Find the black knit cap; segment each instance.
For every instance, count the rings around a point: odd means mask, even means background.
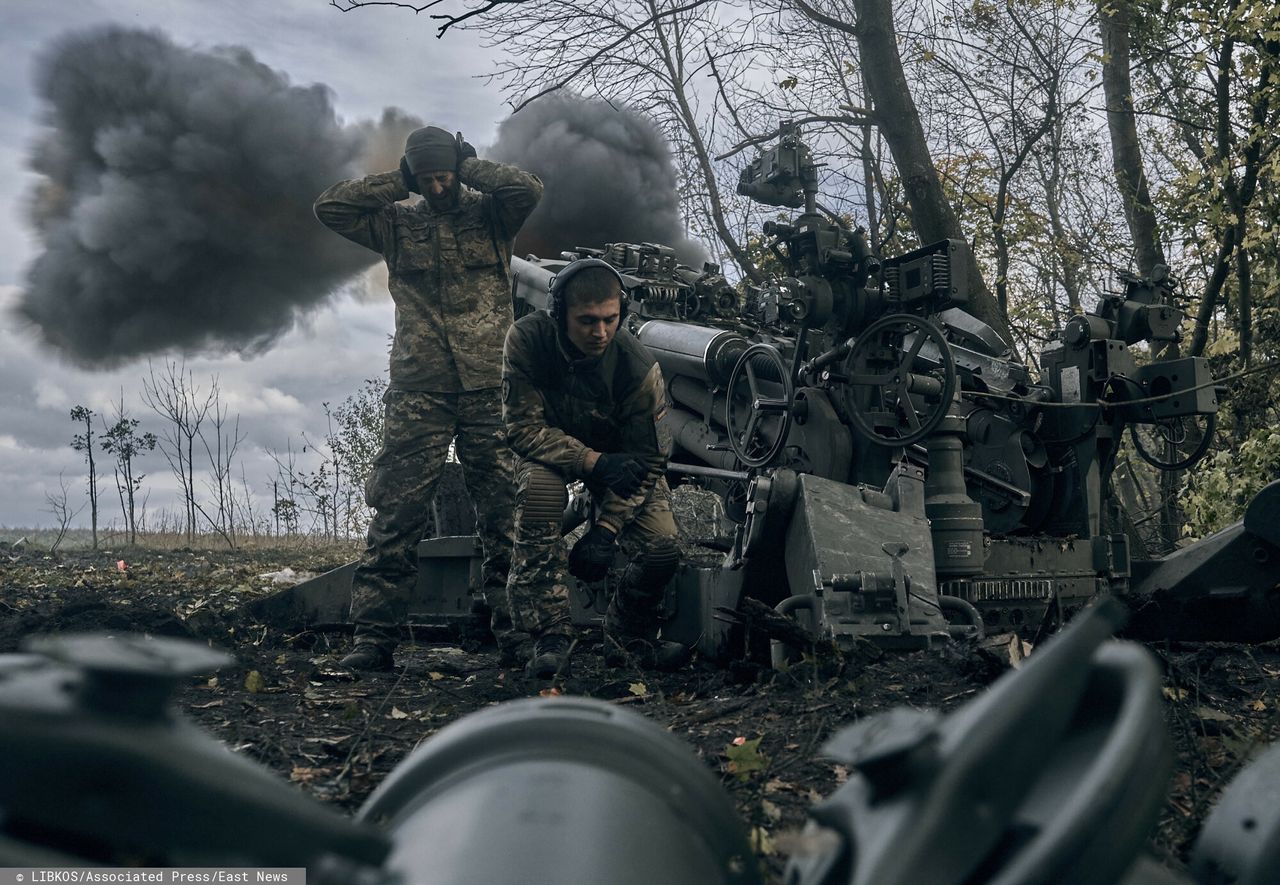
[[[414,176],[443,171],[456,171],[458,166],[458,151],[455,136],[437,126],[427,126],[413,131],[407,138],[405,148],[405,157]]]

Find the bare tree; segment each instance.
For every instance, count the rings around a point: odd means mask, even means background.
[[[88,467],[87,486],[91,518],[92,540],[93,549],[98,549],[98,492],[96,468],[93,447],[94,435],[93,420],[96,413],[82,405],[78,405],[70,411],[71,420],[84,423],[85,431],[74,436],[71,444],[73,449],[84,453]]]
[[[197,529],[198,506],[194,468],[195,440],[200,437],[201,427],[214,404],[214,392],[202,393],[194,383],[193,375],[183,363],[167,360],[159,376],[149,360],[147,377],[143,379],[143,400],[149,408],[168,423],[158,439],[160,448],[183,493],[186,541],[192,542]]]
[[[69,504],[69,490],[64,477],[60,472],[59,477],[59,489],[58,493],[45,492],[46,512],[53,516],[57,530],[57,535],[50,547],[50,553],[56,552],[65,537],[71,523],[84,508],[85,504],[75,507]]]
[[[209,418],[209,435],[197,425],[198,435],[210,464],[211,481],[207,483],[207,489],[216,503],[216,512],[210,513],[197,503],[197,508],[214,530],[233,548],[236,542],[233,466],[237,450],[246,437],[240,430],[238,414],[232,421],[229,417],[229,408],[221,402],[219,379],[213,375],[203,417]]]

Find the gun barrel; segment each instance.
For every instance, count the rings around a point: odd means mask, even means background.
[[[679,375],[687,376],[703,382],[719,385],[727,383],[733,368],[741,354],[750,346],[750,342],[736,332],[692,324],[651,319],[639,328],[638,337],[658,362],[667,381]]]

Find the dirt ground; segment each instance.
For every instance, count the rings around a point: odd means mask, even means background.
[[[350,551],[253,550],[235,551],[121,549],[51,554],[0,544],[0,653],[15,651],[28,636],[54,632],[131,631],[204,640],[233,654],[237,662],[214,677],[195,679],[178,693],[178,706],[208,732],[322,801],[354,811],[393,766],[440,727],[474,710],[507,700],[538,695],[547,686],[499,666],[493,646],[476,647],[449,635],[421,635],[400,648],[395,672],[355,681],[333,666],[348,640],[341,632],[284,632],[248,622],[237,610],[245,601],[274,591],[272,572],[321,572],[350,558]],[[847,769],[821,757],[820,747],[838,726],[896,705],[950,709],[972,698],[1009,667],[1007,655],[969,649],[888,655],[877,661],[847,661],[841,666],[800,666],[788,674],[745,663],[728,667],[697,661],[674,675],[607,669],[600,662],[598,641],[584,634],[570,677],[557,690],[628,705],[686,741],[728,789],[772,874],[781,872],[787,835],[802,826],[807,808],[847,779]],[[1280,652],[1276,645],[1203,644],[1152,648],[1164,666],[1167,717],[1178,755],[1170,798],[1149,845],[1171,867],[1181,867],[1214,797],[1252,751],[1280,736],[1276,705]]]

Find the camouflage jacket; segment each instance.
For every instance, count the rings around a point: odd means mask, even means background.
[[[461,164],[459,206],[442,214],[432,211],[425,200],[411,206],[397,203],[410,197],[399,171],[376,174],[336,184],[319,196],[314,207],[317,217],[332,230],[382,255],[389,270],[389,288],[396,307],[396,326],[390,361],[390,385],[403,390],[451,392],[497,387],[500,383],[502,342],[512,320],[510,262],[513,239],[541,196],[543,186],[537,177],[510,166],[470,157]]]
[[[663,473],[670,450],[669,437],[657,425],[667,409],[666,389],[659,366],[636,338],[623,328],[600,358],[579,358],[561,338],[555,322],[542,310],[521,318],[508,332],[503,352],[503,414],[509,445],[519,456],[549,465],[571,479],[587,479],[585,464],[589,452],[629,452],[644,458],[651,468],[639,492],[625,500],[606,490],[593,488],[601,507],[598,522],[618,532],[646,499]]]

